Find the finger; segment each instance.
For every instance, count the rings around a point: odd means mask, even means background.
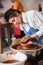
[[[23,42],[24,40],[22,38],[20,42]]]

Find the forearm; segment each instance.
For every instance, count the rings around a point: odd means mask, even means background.
[[[27,36],[27,35],[22,38],[20,42],[28,42],[26,41],[31,40],[39,36],[35,34],[34,34],[30,36]]]
[[[43,30],[41,30],[39,31],[29,37],[33,38],[32,39],[39,37],[43,35]]]
[[[34,34],[29,37],[32,39],[37,38],[39,36],[36,34]]]

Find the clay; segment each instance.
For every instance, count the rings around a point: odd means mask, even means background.
[[[42,47],[37,44],[37,43],[30,41],[29,42],[17,44],[12,46],[12,48],[19,50],[33,50],[41,48]]]

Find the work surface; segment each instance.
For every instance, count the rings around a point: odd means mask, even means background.
[[[38,65],[38,62],[41,60],[43,60],[43,51],[42,49],[40,55],[36,56],[38,57],[34,57],[31,55],[27,55],[27,57],[28,57],[25,65]],[[4,52],[9,51],[13,51],[9,48],[11,47],[8,47],[4,49]]]
[[[38,65],[38,62],[41,60],[43,60],[43,50],[42,48],[40,55],[39,55],[35,57],[34,57],[31,55],[27,55],[27,60],[25,65]],[[8,47],[3,50],[4,52],[8,51],[12,51],[10,48],[10,46]],[[20,41],[20,39],[15,41],[14,42],[14,38],[12,44],[16,44],[15,43]]]

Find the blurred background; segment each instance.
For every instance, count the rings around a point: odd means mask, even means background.
[[[35,9],[33,10],[38,10],[39,3],[40,5],[41,3],[42,11],[43,13],[43,0],[20,0],[24,7],[24,11],[32,10]],[[0,0],[1,4],[0,5],[2,5],[2,7],[0,7],[0,13],[3,13],[12,6],[12,2],[9,0]]]

